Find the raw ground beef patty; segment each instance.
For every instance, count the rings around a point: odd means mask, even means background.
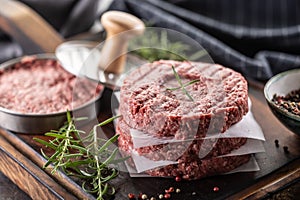
[[[193,158],[183,160],[179,159],[177,164],[173,164],[160,167],[145,171],[148,174],[152,176],[165,177],[176,177],[178,176],[184,178],[182,179],[191,180],[198,179],[206,177],[220,174],[229,172],[238,167],[246,163],[250,160],[251,156],[249,153],[245,155],[234,156],[222,157],[213,157],[205,159]],[[125,151],[120,149],[124,156],[131,156],[130,151]],[[129,164],[134,167],[134,163],[133,163],[132,159],[128,159]]]
[[[234,156],[224,157],[214,157],[207,159],[196,159],[182,162],[180,159],[178,164],[169,165],[160,168],[152,169],[145,172],[151,175],[151,176],[172,177],[180,176],[184,179],[189,180],[204,178],[204,177],[216,175],[229,172],[238,167],[246,163],[250,160],[251,155],[247,154],[247,155]]]
[[[233,150],[237,149],[246,143],[247,139],[245,138],[230,138],[210,139],[206,139],[206,143],[203,143],[203,139],[198,139],[191,141],[184,141],[165,144],[156,145],[143,147],[139,148],[133,148],[133,144],[132,139],[130,133],[130,127],[123,121],[125,120],[120,119],[117,125],[116,129],[116,133],[120,135],[118,140],[118,144],[119,148],[123,151],[129,151],[134,150],[140,155],[148,158],[155,161],[162,160],[172,160],[170,161],[182,160],[180,161],[188,160],[192,158],[199,159],[199,154],[200,148],[206,159],[207,158],[214,157],[227,154]]]
[[[120,111],[126,123],[132,128],[152,134],[159,137],[166,136],[174,136],[178,139],[204,137],[208,131],[213,132],[224,132],[232,125],[240,121],[244,115],[248,112],[248,92],[247,83],[242,75],[230,69],[215,64],[199,63],[185,61],[183,62],[161,60],[151,63],[146,64],[135,70],[126,77],[121,88],[120,101]],[[173,65],[178,74],[185,89],[192,98],[191,100],[181,87],[172,69]],[[194,80],[198,81],[192,84],[187,83]]]
[[[0,69],[0,106],[7,109],[21,113],[47,114],[51,113],[64,112],[81,106],[98,97],[103,89],[103,86],[86,79],[77,77],[64,70],[56,60],[52,59],[37,59],[34,57],[24,57],[21,61],[5,69]]]

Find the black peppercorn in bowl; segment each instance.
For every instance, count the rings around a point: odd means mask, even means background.
[[[300,135],[300,69],[295,69],[280,73],[271,78],[266,84],[264,88],[264,94],[268,104],[270,108],[273,113],[281,123],[285,125],[288,129],[297,134]]]
[[[84,125],[98,116],[100,105],[100,100],[104,86],[96,82],[83,77],[78,77],[66,71],[59,63],[54,55],[50,54],[39,54],[37,55],[25,56],[8,61],[0,65],[0,127],[14,132],[32,134],[43,134],[48,131],[58,129],[63,125],[67,118],[68,110],[75,118],[82,117],[88,118],[78,124]]]

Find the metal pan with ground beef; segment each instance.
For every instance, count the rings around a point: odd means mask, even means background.
[[[12,131],[26,133],[43,133],[52,129],[57,129],[65,122],[67,109],[74,114],[87,117],[91,120],[97,116],[97,111],[100,105],[100,97],[103,89],[102,85],[87,79],[77,77],[64,70],[53,55],[49,54],[42,54],[40,55],[28,56],[12,60],[0,65],[0,126]]]
[[[159,137],[175,136],[176,139],[197,138],[203,137],[209,132],[224,132],[232,125],[240,121],[244,115],[248,112],[248,93],[247,82],[241,74],[219,65],[184,61],[184,62],[166,60],[163,60],[143,65],[129,74],[125,79],[121,88],[120,99],[120,106],[119,110],[127,124],[132,128],[152,134]],[[184,88],[194,100],[189,99],[182,88],[175,90],[169,90],[180,86],[172,70],[172,65],[180,78],[183,85],[191,81],[198,80],[194,84],[186,85]]]

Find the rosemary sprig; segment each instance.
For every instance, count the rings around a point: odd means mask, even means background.
[[[195,101],[194,100],[192,97],[185,88],[186,86],[191,85],[195,83],[201,81],[199,80],[194,80],[190,81],[187,83],[183,84],[177,72],[176,71],[174,66],[172,66],[172,68],[174,75],[180,86],[179,87],[171,88],[167,88],[167,90],[176,91],[174,90],[182,89],[182,90],[187,96],[191,101]]]
[[[118,135],[114,136],[107,141],[102,146],[99,141],[100,141],[94,133],[93,136],[93,140],[95,140],[91,144],[87,146],[87,155],[90,159],[89,168],[81,169],[80,173],[85,176],[90,177],[84,182],[82,186],[84,190],[90,193],[96,193],[98,197],[97,199],[102,199],[103,196],[109,192],[110,195],[113,195],[115,193],[115,189],[109,186],[108,182],[112,179],[116,177],[118,173],[116,169],[112,168],[108,172],[108,165],[111,164],[115,157],[118,149],[116,148],[112,151],[108,150],[107,147],[118,139]],[[100,161],[104,158],[102,154],[105,154],[106,158],[104,161]],[[86,186],[91,185],[92,188],[90,189]]]
[[[180,61],[189,60],[198,60],[207,55],[208,53],[204,50],[195,51],[191,46],[183,41],[171,39],[168,31],[164,30],[160,31],[156,29],[148,28],[145,32],[143,36],[132,39],[129,45],[129,49],[132,53],[137,55],[142,58],[150,62],[163,59],[164,60],[176,60]],[[189,52],[195,52],[191,56]]]
[[[183,83],[183,87],[186,87],[200,81],[201,80],[193,80],[188,82],[184,84]],[[175,91],[176,90],[181,89],[181,85],[180,87],[171,88],[167,88],[167,90]]]
[[[118,152],[118,148],[110,149],[111,145],[118,139],[118,134],[107,140],[97,137],[97,127],[103,126],[111,122],[121,116],[116,116],[108,119],[94,126],[92,130],[86,136],[81,138],[79,134],[85,134],[85,132],[77,129],[74,123],[76,119],[72,119],[71,115],[67,111],[67,123],[57,131],[52,131],[45,134],[46,135],[55,138],[49,141],[45,141],[35,137],[34,140],[56,151],[50,156],[48,156],[41,150],[42,155],[48,160],[44,165],[45,168],[52,164],[53,166],[51,173],[54,173],[60,169],[68,175],[78,177],[84,180],[82,187],[87,192],[96,194],[98,200],[103,200],[106,195],[112,195],[115,193],[115,189],[109,185],[109,181],[116,177],[118,173],[117,169],[111,167],[111,165],[115,165],[125,160],[127,158],[115,159]],[[84,146],[87,142],[88,146]]]
[[[47,136],[54,137],[54,139],[48,142],[40,139],[38,138],[34,138],[34,140],[54,150],[56,152],[50,157],[49,157],[41,150],[42,155],[48,160],[44,165],[44,168],[48,167],[51,163],[54,166],[52,170],[51,169],[51,173],[55,173],[58,169],[59,168],[65,168],[65,166],[69,163],[72,158],[74,158],[82,156],[84,152],[79,152],[75,153],[75,154],[71,152],[69,147],[75,146],[77,147],[81,145],[80,142],[79,138],[79,133],[82,133],[82,131],[76,129],[74,123],[69,112],[67,112],[67,123],[62,127],[61,127],[59,131],[52,130],[52,131],[45,134]]]

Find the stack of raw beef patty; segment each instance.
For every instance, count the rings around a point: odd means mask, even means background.
[[[223,156],[240,147],[246,143],[247,139],[238,137],[213,139],[203,139],[212,134],[223,133],[230,127],[241,120],[248,111],[248,96],[247,83],[242,75],[230,69],[214,64],[190,62],[186,61],[182,62],[168,60],[162,60],[144,65],[129,74],[123,83],[121,90],[119,111],[123,118],[118,121],[116,131],[120,136],[118,141],[120,150],[128,156],[133,152],[152,161],[176,161],[176,163],[151,169],[145,172],[153,176],[180,176],[185,179],[197,179],[230,171],[245,163],[250,159],[250,155],[228,156]],[[146,133],[156,139],[173,138],[175,142],[134,148],[131,133],[133,129]]]

